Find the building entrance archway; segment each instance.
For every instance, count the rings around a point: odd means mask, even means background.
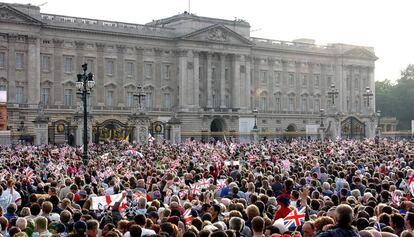
[[[212,120],[210,127],[211,134],[214,139],[217,140],[223,140],[224,134],[226,127],[225,122],[223,118],[216,118]]]

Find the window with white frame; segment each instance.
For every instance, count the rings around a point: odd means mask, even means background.
[[[41,60],[41,68],[43,72],[48,72],[50,71],[50,67],[51,59],[50,55],[42,55]]]
[[[144,70],[145,74],[145,78],[150,79],[153,77],[153,64],[151,63],[145,63]]]
[[[74,69],[73,62],[73,57],[71,56],[65,56],[64,59],[64,72],[67,73],[72,73]]]
[[[114,98],[113,99],[114,91],[112,90],[107,90],[106,93],[106,106],[111,107],[113,106],[114,102],[113,100]]]
[[[314,86],[315,88],[319,88],[320,82],[320,75],[314,75]]]
[[[169,80],[170,79],[171,71],[171,65],[169,64],[164,64],[163,67],[163,77],[165,80]]]
[[[276,95],[275,100],[275,111],[281,111],[281,100],[280,95]]]
[[[147,91],[145,98],[145,103],[146,107],[148,110],[152,109],[153,105],[153,95],[152,91],[148,92]]]
[[[293,87],[295,83],[294,74],[295,73],[289,73],[289,86],[292,87]]]
[[[95,67],[94,62],[94,60],[92,58],[88,58],[87,60],[86,58],[87,67],[88,65],[88,70],[93,73],[94,73],[94,65]]]
[[[302,112],[306,112],[308,109],[308,103],[307,96],[302,96],[301,101],[301,110]]]
[[[0,52],[0,68],[4,68],[6,64],[5,61],[6,60],[5,57],[5,52]]]
[[[47,105],[49,104],[50,100],[50,88],[42,88],[41,91],[41,100],[42,104]]]
[[[305,87],[307,86],[307,76],[308,75],[304,74],[302,76],[302,86]]]
[[[64,105],[67,106],[72,106],[73,104],[73,90],[71,89],[64,89]]]
[[[16,69],[23,69],[24,67],[24,53],[16,53],[15,63]]]
[[[126,62],[126,71],[127,77],[133,77],[134,71],[134,63],[132,62]]]
[[[113,74],[114,76],[115,70],[115,61],[112,59],[106,59],[106,68],[105,66],[106,75],[112,76]]]
[[[267,111],[267,96],[264,92],[260,97],[260,104],[259,106],[262,111]]]
[[[171,107],[171,93],[167,92],[165,94],[164,92],[163,98],[164,96],[163,100],[164,98],[164,102],[163,104],[165,109],[170,109]]]
[[[20,86],[16,86],[16,103],[20,103],[19,104],[24,102],[24,87]]]
[[[267,82],[267,71],[265,70],[261,70],[260,73],[260,80],[262,84],[266,84]]]
[[[321,108],[321,102],[319,97],[316,97],[314,100],[314,112],[319,112]]]
[[[126,106],[129,107],[133,107],[133,103],[134,99],[133,92],[127,92],[126,97]]]
[[[227,93],[225,96],[225,104],[227,108],[231,108],[231,102],[230,95]]]
[[[278,85],[276,86],[280,85],[280,83],[281,73],[278,71],[274,71],[274,81],[275,85]]]
[[[295,100],[294,95],[289,95],[288,100],[288,111],[293,112],[295,108]]]

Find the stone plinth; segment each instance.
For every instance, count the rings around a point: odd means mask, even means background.
[[[148,142],[148,135],[149,133],[148,128],[150,124],[150,119],[146,114],[142,113],[135,113],[131,115],[130,114],[128,121],[128,123],[134,126],[133,135],[133,142],[135,142],[141,145],[147,144]]]
[[[40,115],[32,122],[35,124],[34,129],[35,135],[35,139],[34,144],[37,145],[48,144],[48,119],[45,117],[41,115]]]

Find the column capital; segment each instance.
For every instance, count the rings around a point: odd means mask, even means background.
[[[186,49],[177,49],[179,50],[175,50],[174,53],[176,56],[181,57],[186,57],[188,53],[188,50]]]
[[[126,46],[124,45],[118,44],[116,45],[117,53],[122,54],[126,52]]]
[[[83,50],[85,45],[85,42],[83,41],[75,41],[75,45],[76,49],[81,50]]]
[[[36,43],[38,39],[38,37],[34,35],[28,35],[27,38],[27,42],[30,44]]]
[[[18,35],[16,34],[10,33],[12,34],[8,34],[7,37],[8,42],[13,43],[11,42],[16,42],[17,40]]]
[[[140,46],[136,46],[135,48],[136,54],[142,55],[145,49],[146,48],[144,48]]]
[[[97,44],[96,42],[96,47],[98,52],[103,52],[105,48],[105,44],[103,43],[98,42]]]
[[[65,40],[61,39],[54,38],[52,41],[54,45],[55,48],[61,48],[64,42],[64,41]]]
[[[164,50],[163,48],[153,48],[153,49],[155,56],[161,56]]]

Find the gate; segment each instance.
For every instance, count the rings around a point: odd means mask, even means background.
[[[361,139],[365,137],[365,123],[362,122],[358,119],[352,116],[350,116],[341,122],[341,136],[342,138],[355,139]]]

